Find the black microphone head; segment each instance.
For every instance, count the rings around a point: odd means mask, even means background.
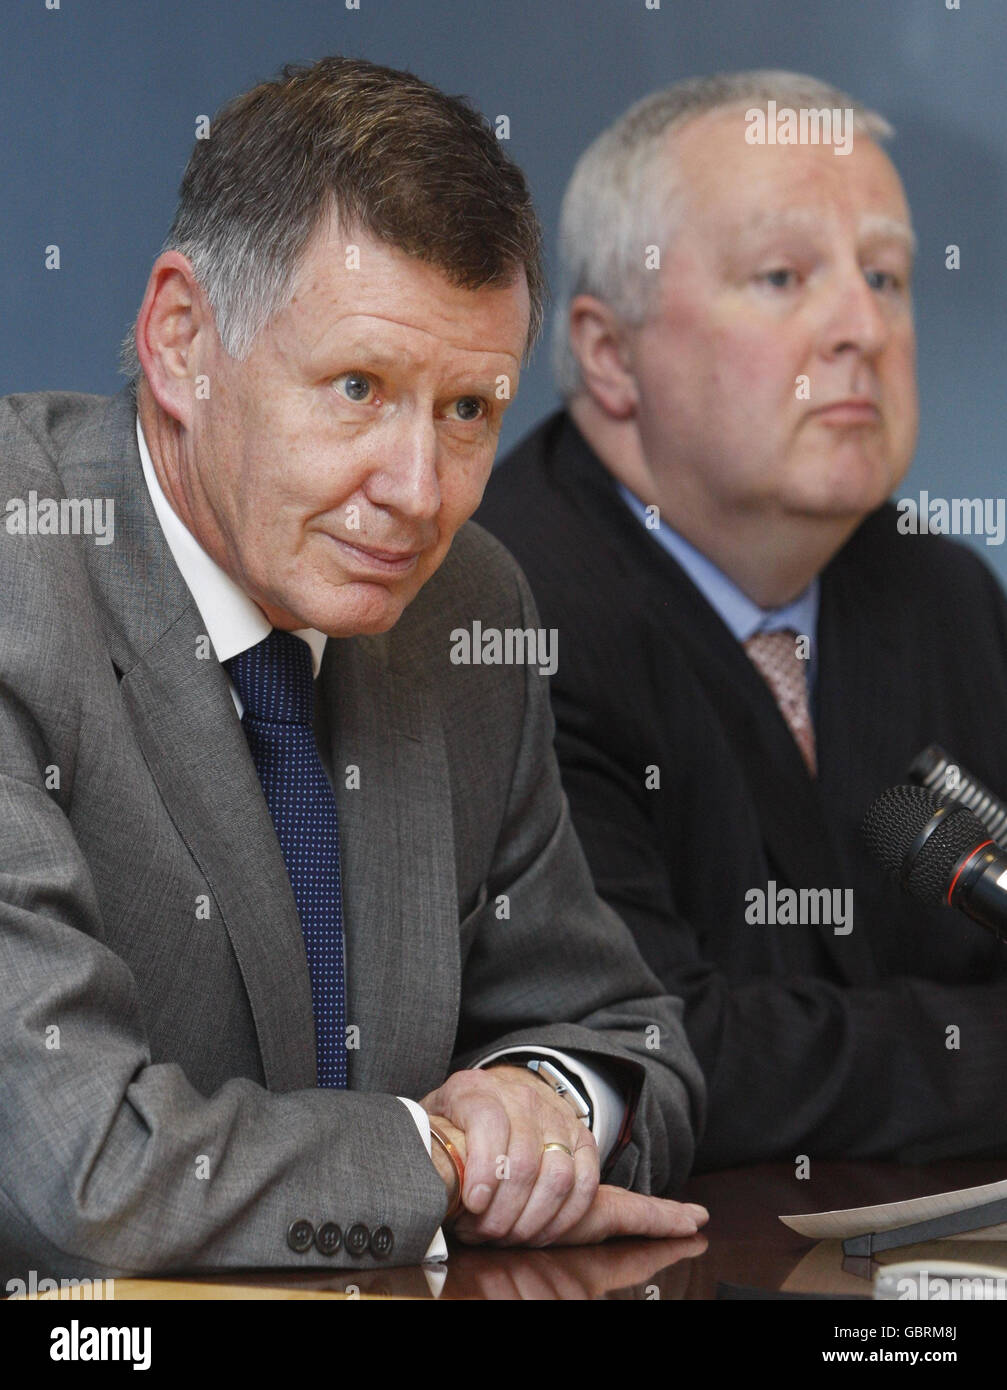
[[[869,850],[884,866],[902,878],[907,892],[930,904],[945,903],[956,867],[965,856],[990,838],[988,830],[976,816],[959,802],[948,802],[919,786],[896,786],[883,792],[869,808],[862,828]],[[945,814],[909,863],[908,856],[921,833],[943,808]]]
[[[906,855],[922,829],[932,817],[940,805],[938,798],[924,787],[913,785],[902,785],[886,789],[870,806],[863,821],[862,833],[872,854],[890,871],[900,874]]]

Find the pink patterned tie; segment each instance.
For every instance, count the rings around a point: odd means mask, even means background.
[[[815,734],[809,706],[805,660],[797,655],[796,647],[797,633],[789,628],[777,631],[757,633],[743,644],[747,654],[766,682],[795,740],[812,777],[816,776]]]

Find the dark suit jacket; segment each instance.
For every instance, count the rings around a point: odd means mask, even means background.
[[[0,477],[4,498],[113,498],[115,543],[101,546],[85,535],[0,534],[0,1196],[0,1274],[84,1275],[223,1266],[413,1263],[421,1259],[444,1213],[446,1192],[398,1095],[418,1098],[495,1047],[540,1041],[646,1077],[637,1126],[614,1179],[665,1190],[687,1173],[700,1100],[698,1071],[684,1041],[677,1002],[664,997],[621,922],[596,897],[560,791],[546,683],[531,667],[452,666],[450,632],[474,618],[503,627],[537,623],[524,582],[502,547],[474,525],[462,529],[445,561],[390,633],[328,642],[319,679],[317,738],[339,798],[347,961],[347,1023],[360,1029],[347,1092],[317,1090],[310,985],[299,918],[281,852],[225,676],[161,531],[140,469],[133,402],[125,392],[114,399],[48,393],[0,401]],[[286,1232],[295,1220],[391,1230],[393,1250],[331,1254],[289,1248]],[[508,895],[509,917],[497,914],[497,896]]]
[[[1007,1061],[1007,951],[952,909],[926,910],[901,895],[860,844],[859,826],[869,802],[888,785],[905,781],[908,764],[927,743],[938,741],[996,792],[1007,793],[1007,606],[994,578],[972,551],[936,537],[899,537],[890,505],[868,518],[822,575],[818,663],[817,738],[820,776],[812,782],[768,688],[730,632],[676,563],[627,509],[607,472],[562,412],[535,431],[496,469],[477,519],[504,540],[526,570],[545,625],[558,628],[558,671],[551,681],[560,763],[575,822],[602,896],[621,914],[665,986],[686,999],[688,1032],[708,1078],[710,1114],[697,1161],[704,1168],[794,1155],[930,1155],[1007,1150],[1007,1113],[1002,1100]],[[775,880],[779,888],[853,888],[853,933],[837,936],[831,926],[756,925],[746,920],[746,892]],[[646,789],[646,769],[660,769],[660,789]]]

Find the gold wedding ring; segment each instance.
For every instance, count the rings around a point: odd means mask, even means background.
[[[548,1152],[554,1150],[562,1151],[570,1157],[573,1158],[573,1151],[563,1143],[557,1142],[549,1142],[544,1145],[543,1152]]]

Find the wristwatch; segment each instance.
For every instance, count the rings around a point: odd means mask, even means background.
[[[532,1071],[570,1105],[579,1119],[590,1129],[593,1121],[593,1107],[583,1088],[583,1082],[577,1077],[578,1086],[566,1070],[561,1069],[554,1061],[534,1054],[510,1053],[497,1058],[489,1065],[523,1065]]]

